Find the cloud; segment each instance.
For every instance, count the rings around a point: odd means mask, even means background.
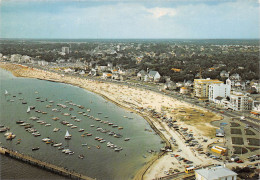
[[[176,15],[176,10],[172,8],[160,8],[156,7],[158,8],[147,9],[147,12],[152,13],[153,17],[158,18],[165,16],[169,16],[172,17]]]
[[[150,3],[113,2],[106,3],[102,2],[88,3],[83,2],[79,3],[74,2],[68,3],[60,2],[54,3],[46,2],[24,3],[12,3],[12,5],[7,3],[2,7],[0,29],[2,37],[45,38],[259,38],[259,5],[251,2],[224,2],[215,4],[195,3]]]

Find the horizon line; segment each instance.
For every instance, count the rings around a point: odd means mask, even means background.
[[[260,40],[260,38],[0,38],[0,40]]]

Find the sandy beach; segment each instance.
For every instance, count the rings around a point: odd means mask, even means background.
[[[172,117],[180,127],[187,128],[189,132],[193,133],[194,137],[203,145],[203,150],[207,149],[207,146],[213,142],[222,140],[212,136],[215,132],[215,128],[209,123],[212,121],[221,119],[221,116],[216,115],[204,109],[199,108],[188,103],[179,101],[173,98],[154,92],[135,87],[133,87],[111,83],[105,83],[93,80],[69,76],[33,68],[1,62],[0,67],[12,72],[15,76],[20,77],[34,78],[70,84],[77,86],[98,94],[122,107],[137,113],[145,118],[161,137],[169,145],[170,140],[173,136],[176,142],[177,143],[170,145],[173,152],[166,152],[160,154],[148,163],[136,174],[135,179],[153,179],[165,176],[165,171],[169,171],[171,169],[177,169],[182,172],[185,168],[185,164],[181,163],[173,154],[183,157],[194,162],[192,163],[196,166],[206,165],[219,162],[208,158],[204,154],[200,154],[191,147],[186,145],[182,136],[172,128],[169,128],[165,121],[152,115],[149,110],[153,109],[157,112],[168,118]],[[207,138],[207,142],[203,141]]]

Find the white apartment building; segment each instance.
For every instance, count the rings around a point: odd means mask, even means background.
[[[213,84],[209,85],[209,101],[212,101],[216,103],[216,98],[219,97],[226,98],[227,96],[230,97],[231,86],[226,84]]]
[[[217,167],[210,168],[202,169],[195,170],[195,174],[196,180],[236,180],[237,178],[237,173],[236,173],[229,169],[225,167],[221,166]]]
[[[209,85],[216,84],[223,84],[223,81],[215,80],[208,78],[206,79],[194,79],[194,95],[199,98],[202,99],[208,99],[209,95]]]
[[[69,52],[69,47],[62,47],[62,53],[69,54],[70,50]]]
[[[13,62],[19,62],[22,57],[22,55],[18,54],[15,54],[11,55],[10,61]]]
[[[252,108],[252,100],[246,95],[242,93],[236,92],[232,92],[234,93],[230,95],[230,108],[232,108],[234,110],[238,111],[251,110]]]

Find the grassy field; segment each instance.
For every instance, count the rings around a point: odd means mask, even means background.
[[[174,113],[175,117],[181,121],[182,121],[189,125],[195,126],[198,130],[202,131],[204,136],[213,137],[215,137],[216,129],[216,128],[210,125],[211,120],[212,121],[219,120],[221,119],[221,117],[210,112],[208,112],[195,108],[191,108],[181,107],[174,111]]]

